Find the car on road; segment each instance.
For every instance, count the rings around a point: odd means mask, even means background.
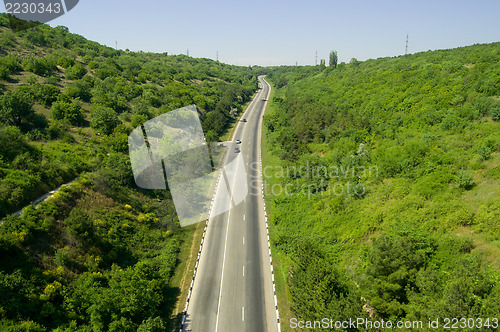
[[[240,121],[243,122],[247,122],[246,118],[244,118]]]
[[[235,142],[237,144],[241,144],[241,140],[240,139],[236,139]]]
[[[235,147],[235,148],[234,152],[237,153],[239,153],[241,151],[239,147]]]

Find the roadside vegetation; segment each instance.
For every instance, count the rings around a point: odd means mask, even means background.
[[[265,149],[263,155],[269,218],[277,275],[279,302],[290,307],[279,309],[298,319],[316,320],[326,317],[338,320],[361,318],[393,320],[421,320],[451,318],[491,318],[499,318],[500,302],[500,43],[494,43],[397,57],[337,64],[302,67],[277,67],[268,70],[267,78],[277,87],[264,121]],[[288,331],[290,322],[284,320],[281,325]]]
[[[176,318],[172,316],[181,289],[171,279],[178,264],[179,252],[192,232],[181,231],[169,191],[147,191],[136,188],[128,157],[128,133],[143,122],[174,109],[193,104],[198,106],[207,141],[217,141],[235,121],[242,108],[257,88],[256,76],[251,68],[231,66],[207,59],[195,59],[186,56],[123,51],[103,46],[71,33],[64,27],[51,28],[45,24],[15,34],[10,28],[8,19],[0,14],[0,216],[3,220],[0,234],[0,331],[162,331],[172,329]],[[25,208],[20,216],[10,215],[41,195],[75,178],[75,181],[38,206]]]

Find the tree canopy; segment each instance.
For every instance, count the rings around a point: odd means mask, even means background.
[[[369,317],[373,320],[422,320],[450,317],[496,316],[500,309],[500,265],[496,244],[500,238],[499,216],[500,212],[500,124],[497,119],[500,91],[500,43],[492,43],[448,50],[432,51],[392,58],[383,58],[364,61],[353,60],[335,66],[276,67],[267,70],[267,77],[276,87],[264,120],[263,165],[271,169],[264,180],[274,260],[279,257],[275,270],[280,303],[290,303],[293,316],[307,320],[324,317],[340,320],[356,317]]]

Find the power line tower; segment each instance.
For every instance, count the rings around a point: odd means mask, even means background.
[[[408,51],[408,33],[406,36],[406,44],[405,51],[405,55],[407,55]]]
[[[217,50],[216,57],[216,61],[219,61],[219,53]]]
[[[189,49],[187,49],[187,55],[189,58]]]
[[[319,64],[318,63],[318,53],[316,50],[315,57],[315,65]]]

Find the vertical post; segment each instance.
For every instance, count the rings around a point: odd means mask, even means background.
[[[405,55],[407,55],[408,51],[408,33],[406,36],[406,44],[405,51]]]

